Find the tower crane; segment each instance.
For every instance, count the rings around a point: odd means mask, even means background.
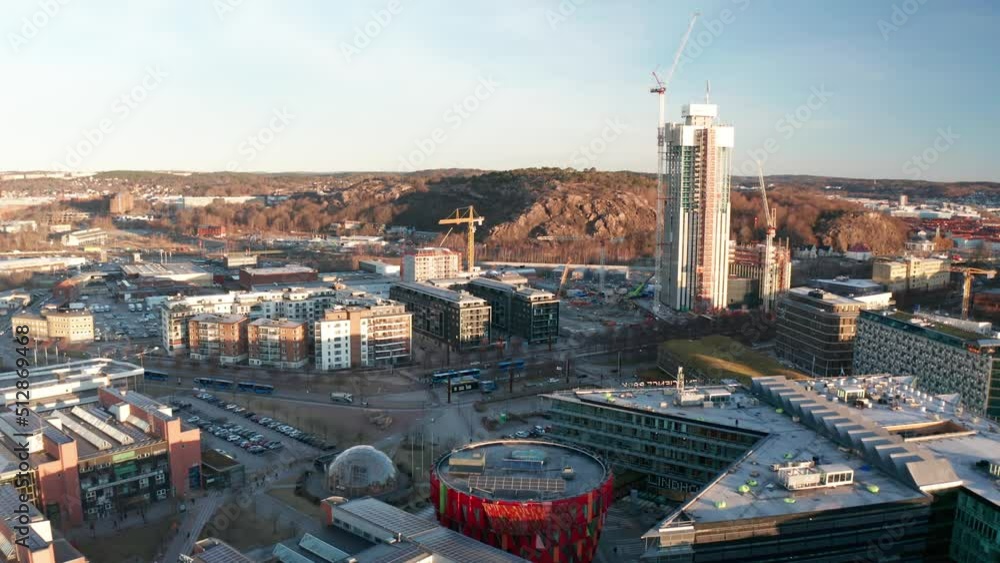
[[[968,320],[970,315],[973,275],[984,275],[989,279],[996,277],[996,271],[977,268],[973,267],[951,266],[949,271],[963,274],[962,312],[961,317],[964,320]]]
[[[654,275],[654,292],[653,309],[654,315],[659,316],[661,309],[662,265],[666,242],[665,237],[666,173],[666,125],[665,121],[666,101],[666,93],[670,82],[677,68],[696,21],[701,13],[696,11],[692,15],[691,19],[673,59],[671,67],[662,81],[655,71],[651,73],[657,85],[650,89],[650,93],[655,93],[658,97],[659,112],[657,126],[657,136],[658,148],[656,218],[655,264]]]
[[[759,182],[763,206],[766,231],[764,257],[762,267],[761,289],[762,307],[764,313],[769,313],[774,307],[776,298],[775,283],[775,271],[774,240],[776,232],[776,213],[770,207],[768,203],[762,165],[760,161],[757,161]]]
[[[474,206],[470,206],[456,209],[446,218],[439,220],[438,225],[467,225],[467,272],[473,272],[475,261],[475,233],[478,225],[482,225],[485,219],[484,217],[475,213]]]

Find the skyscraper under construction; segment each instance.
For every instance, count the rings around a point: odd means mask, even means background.
[[[727,303],[730,217],[730,171],[732,150],[734,146],[734,127],[717,124],[718,106],[713,103],[682,105],[683,123],[669,123],[665,125],[665,141],[661,153],[666,184],[663,214],[663,239],[660,244],[662,270],[659,274],[661,286],[660,297],[662,304],[677,311],[708,310],[725,307]]]

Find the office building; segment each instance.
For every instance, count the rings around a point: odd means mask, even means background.
[[[393,276],[397,278],[400,276],[401,267],[395,264],[391,264],[378,260],[361,260],[359,263],[359,269],[365,271],[377,274],[383,276]]]
[[[239,284],[245,290],[249,290],[254,286],[261,286],[275,284],[291,284],[305,282],[312,282],[317,280],[317,270],[299,265],[285,265],[287,266],[261,268],[255,267],[242,268],[239,275]]]
[[[96,228],[81,230],[68,233],[62,236],[61,240],[62,246],[104,246],[107,242],[108,236],[104,229]]]
[[[405,305],[407,311],[412,312],[412,326],[415,331],[445,343],[450,347],[460,350],[479,348],[490,341],[491,310],[489,305],[485,300],[466,293],[433,287],[422,283],[402,282],[393,286],[390,292],[392,299]]]
[[[764,562],[793,561],[851,561],[873,556],[869,549],[886,534],[886,526],[893,525],[893,541],[877,543],[876,560],[923,561],[944,560],[960,528],[948,515],[954,506],[955,495],[965,491],[982,491],[990,481],[985,471],[966,461],[998,443],[996,432],[981,424],[973,431],[954,422],[935,420],[933,415],[907,403],[900,411],[878,400],[907,393],[898,378],[846,381],[842,384],[787,381],[784,377],[755,378],[749,391],[735,385],[693,388],[579,390],[546,395],[554,440],[587,448],[607,458],[617,474],[633,474],[642,478],[632,482],[651,494],[674,498],[682,502],[643,536],[645,548],[641,561],[670,562],[729,560]],[[985,444],[965,444],[973,434],[983,438]],[[954,447],[966,453],[960,457],[943,451]],[[989,498],[1000,499],[996,490],[988,490]],[[857,408],[858,401],[865,401],[871,408]]]
[[[950,324],[940,320],[898,312],[863,312],[859,318],[855,345],[854,374],[887,374],[915,376],[917,389],[933,394],[958,394],[962,404],[973,414],[1000,420],[1000,361],[995,360],[1000,344],[993,334],[984,335],[956,325],[962,321]]]
[[[247,324],[249,365],[254,366],[264,366],[282,368],[299,368],[305,366],[308,361],[308,343],[306,326],[304,322],[284,319],[257,319]]]
[[[69,343],[79,343],[92,342],[95,336],[93,314],[88,310],[42,310],[41,316],[28,313],[19,313],[11,317],[11,327],[28,326],[28,336],[35,341],[59,340]]]
[[[445,279],[457,277],[461,271],[461,254],[448,248],[424,247],[403,255],[400,271],[400,280],[407,282],[421,282],[433,279]]]
[[[854,342],[858,315],[862,310],[886,307],[890,304],[890,294],[884,293],[853,297],[847,297],[827,291],[805,287],[791,289],[777,301],[775,352],[780,360],[807,374],[819,377],[829,377],[851,374],[853,367]]]
[[[58,527],[73,527],[85,521],[112,516],[126,510],[135,510],[174,496],[182,496],[200,485],[201,448],[199,429],[186,427],[170,408],[135,392],[103,387],[97,389],[97,402],[91,405],[77,405],[41,413],[27,411],[27,425],[21,425],[12,411],[0,413],[0,439],[9,454],[24,446],[27,450],[31,468],[27,477],[33,488],[33,501],[41,512]]]
[[[529,287],[524,278],[512,279],[510,282],[487,278],[475,278],[466,285],[468,292],[487,301],[491,308],[491,323],[495,333],[521,337],[530,344],[556,342],[558,338],[559,322],[559,300],[550,292]]]
[[[19,492],[11,485],[1,485],[0,490],[0,550],[4,555],[2,561],[24,563],[88,563],[87,559],[52,527],[51,522],[42,515],[33,504],[24,505]]]
[[[367,306],[337,306],[327,310],[321,320],[315,322],[314,335],[315,364],[317,369],[326,371],[356,367],[370,367],[393,364],[409,360],[412,342],[412,317],[403,304],[385,302]]]
[[[248,318],[241,315],[226,315],[205,314],[192,317],[188,322],[190,354],[191,359],[217,361],[221,364],[231,364],[240,362],[248,359]]]
[[[932,291],[947,288],[950,282],[950,261],[936,258],[922,258],[910,256],[899,258],[876,261],[873,265],[872,280],[886,286],[888,290],[897,295],[911,291]]]
[[[734,127],[716,124],[718,105],[706,104],[686,104],[682,108],[683,123],[667,123],[664,129],[665,139],[664,159],[666,190],[663,231],[664,241],[658,241],[662,254],[661,288],[660,298],[663,304],[677,311],[706,310],[727,307],[728,262],[730,251],[730,179],[731,155],[734,145]]]

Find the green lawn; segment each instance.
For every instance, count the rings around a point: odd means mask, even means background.
[[[667,349],[681,364],[715,380],[730,378],[739,380],[747,386],[753,378],[768,376],[782,375],[791,379],[808,379],[805,375],[783,366],[775,360],[766,355],[753,350],[728,337],[716,335],[694,340],[681,339],[667,341],[660,346]]]

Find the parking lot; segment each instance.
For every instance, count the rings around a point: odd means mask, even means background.
[[[200,427],[203,442],[209,447],[222,450],[234,457],[251,472],[263,469],[273,464],[276,459],[309,459],[317,457],[323,450],[333,448],[317,437],[306,434],[280,421],[248,411],[208,393],[196,393],[194,397],[175,400],[175,404],[191,404],[188,408],[183,409],[179,414],[187,423]]]

